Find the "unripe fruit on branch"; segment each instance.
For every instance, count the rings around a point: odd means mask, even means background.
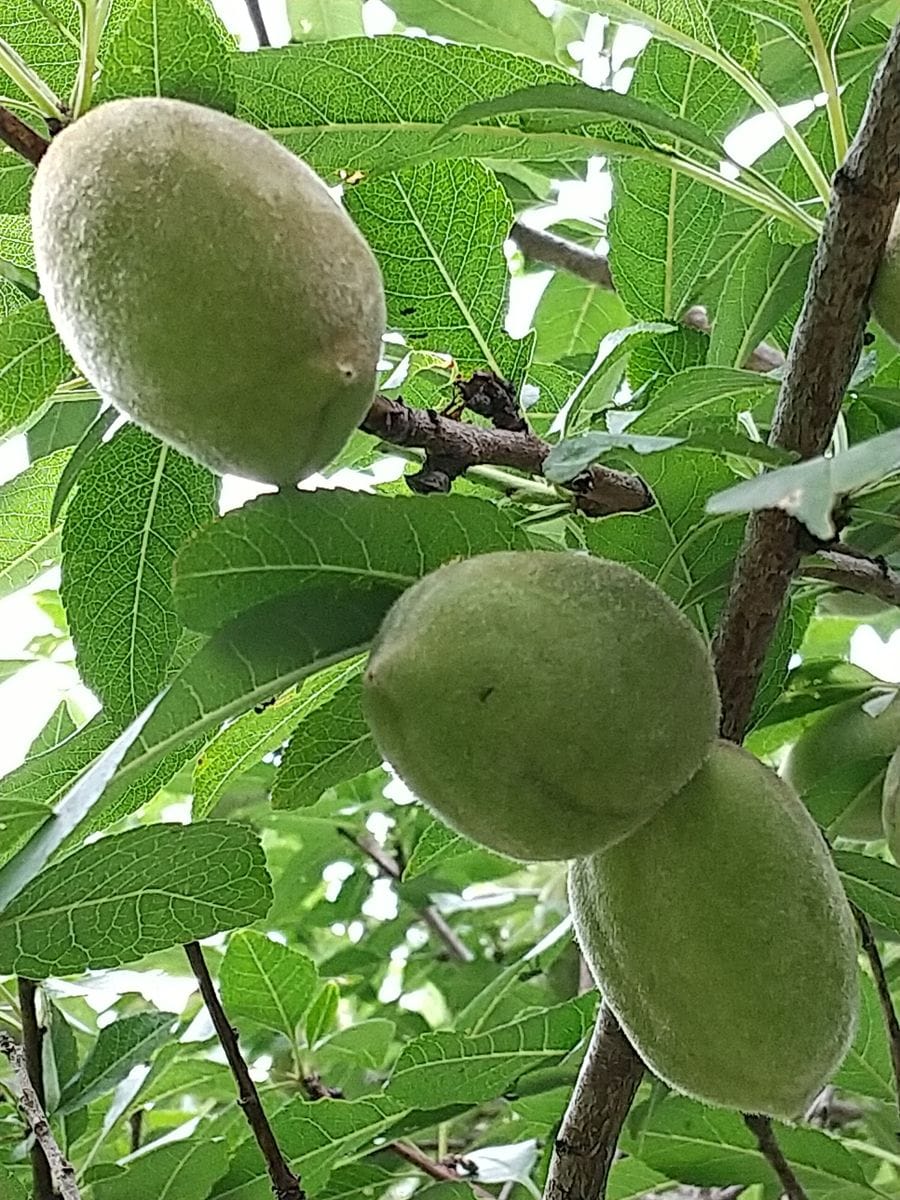
[[[900,344],[900,206],[897,207],[888,239],[883,260],[876,277],[871,297],[872,311],[878,322],[895,343]]]
[[[713,1104],[786,1118],[798,1117],[832,1075],[852,1040],[858,1000],[855,924],[825,842],[801,801],[778,776],[745,751],[722,741],[688,785],[635,834],[604,852],[571,864],[570,899],[579,942],[603,996],[648,1067],[676,1089]]]
[[[846,808],[832,830],[835,834],[852,840],[869,841],[882,838],[882,786],[889,759],[900,743],[900,703],[896,698],[874,716],[867,709],[867,704],[879,696],[874,692],[836,705],[816,720],[801,734],[788,754],[782,772],[784,778],[803,799],[818,787],[846,793]]]
[[[325,465],[338,453],[372,401],[385,312],[381,273],[366,241],[310,168],[264,133],[217,111],[175,100],[138,98],[102,104],[55,137],[38,170],[31,203],[38,274],[51,316],[79,368],[103,396],[151,432],[215,470],[288,486]]]
[[[516,858],[538,860],[563,859],[613,843],[638,827],[697,770],[715,739],[720,706],[706,645],[689,622],[657,587],[624,565],[574,553],[522,552],[489,553],[439,568],[402,594],[388,614],[372,648],[364,679],[364,707],[380,750],[413,792],[451,827],[486,846]]]

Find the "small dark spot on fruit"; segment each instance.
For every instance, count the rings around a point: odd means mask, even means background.
[[[483,703],[486,702],[496,689],[492,685],[479,690],[479,701]]]

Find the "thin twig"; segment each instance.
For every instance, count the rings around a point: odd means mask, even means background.
[[[262,14],[259,0],[245,0],[245,4],[260,47],[270,47],[271,43]]]
[[[433,1179],[443,1182],[467,1182],[478,1200],[496,1200],[493,1194],[470,1178],[461,1174],[445,1163],[433,1160],[414,1144],[400,1139],[387,1144],[384,1148],[394,1153]],[[345,1094],[339,1089],[331,1089],[316,1073],[303,1076],[302,1083],[305,1091],[311,1100],[334,1099],[343,1099]]]
[[[431,904],[415,909],[422,919],[445,946],[453,958],[464,963],[474,962],[474,955],[458,936],[446,920]],[[398,862],[373,838],[367,835],[357,836],[350,830],[342,828],[338,831],[376,865],[383,875],[399,883],[402,877],[402,870]]]
[[[494,1195],[476,1182],[446,1165],[435,1161],[413,1144],[403,1141],[394,1141],[389,1144],[388,1149],[433,1179],[442,1182],[467,1183],[475,1196],[482,1200],[495,1200]]]
[[[841,548],[819,552],[815,559],[806,560],[801,564],[800,572],[804,577],[824,581],[838,588],[873,597],[888,604],[900,606],[900,573],[891,569],[887,564],[868,557],[845,553]]]
[[[0,106],[0,140],[29,162],[36,166],[40,161],[49,146],[49,142],[5,107]]]
[[[307,1200],[299,1179],[290,1169],[279,1147],[240,1049],[236,1032],[229,1022],[215,989],[199,943],[193,942],[183,947],[198,983],[201,994],[237,1085],[240,1105],[264,1158],[276,1200]]]
[[[744,1122],[756,1138],[760,1152],[772,1168],[780,1182],[784,1195],[790,1200],[808,1200],[806,1193],[780,1148],[768,1117],[755,1114],[744,1114]]]
[[[0,1031],[0,1051],[10,1062],[15,1077],[17,1092],[17,1101],[20,1111],[49,1167],[50,1177],[49,1191],[39,1190],[35,1175],[35,1200],[81,1200],[74,1169],[65,1156],[57,1143],[44,1111],[44,1106],[33,1084],[26,1058],[26,1051],[5,1032]]]
[[[45,1032],[37,1017],[37,982],[19,976],[17,980],[18,999],[22,1024],[22,1037],[25,1062],[31,1084],[42,1110],[46,1103],[43,1070],[42,1046]],[[35,1137],[31,1152],[32,1171],[35,1200],[56,1200],[57,1192],[50,1163],[39,1138]]]
[[[871,968],[888,1035],[894,1079],[896,1102],[900,1110],[900,1027],[884,968],[870,924],[866,916],[855,904],[851,905],[859,930],[862,944]]]
[[[900,23],[890,38],[862,123],[847,160],[835,176],[833,198],[826,219],[788,359],[773,428],[773,443],[808,457],[821,452],[827,444],[862,345],[870,290],[881,259],[900,192]],[[766,654],[801,554],[798,524],[779,510],[751,516],[714,646],[715,664],[723,701],[722,735],[739,742],[745,730]],[[604,1009],[563,1123],[561,1141],[550,1164],[545,1200],[598,1200],[603,1197],[616,1143],[644,1067],[611,1014]]]
[[[521,251],[526,259],[564,271],[603,289],[613,291],[615,286],[608,260],[605,255],[578,245],[546,231],[516,221],[510,232],[510,239]],[[762,342],[752,353],[744,365],[749,370],[764,373],[783,366],[786,356],[777,348]],[[681,315],[680,322],[687,327],[709,334],[712,328],[704,306],[694,305]]]

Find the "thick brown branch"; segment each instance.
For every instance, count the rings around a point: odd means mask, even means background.
[[[603,1005],[568,1106],[555,1141],[554,1151],[543,1200],[596,1200],[604,1195],[606,1182],[615,1154],[618,1137],[645,1069],[612,1013]]]
[[[900,24],[891,37],[859,131],[846,161],[834,177],[833,193],[810,276],[803,307],[793,338],[775,415],[771,442],[808,458],[825,450],[860,351],[868,313],[868,300],[900,194]],[[751,517],[714,647],[723,708],[723,736],[741,740],[759,680],[764,658],[801,555],[798,523],[778,511],[765,511]]]
[[[805,1192],[779,1146],[768,1117],[752,1114],[744,1114],[744,1121],[750,1131],[754,1134],[760,1151],[774,1171],[788,1200],[808,1200]]]
[[[36,166],[49,146],[49,142],[17,117],[13,112],[0,106],[0,140],[25,159]]]
[[[74,1170],[57,1143],[44,1111],[44,1105],[35,1088],[26,1058],[26,1052],[6,1033],[0,1031],[0,1052],[8,1058],[14,1073],[19,1108],[48,1166],[50,1178],[50,1192],[38,1190],[37,1176],[35,1176],[35,1200],[43,1200],[47,1197],[52,1197],[56,1200],[81,1200]]]
[[[881,562],[865,557],[847,554],[836,549],[819,552],[815,559],[805,560],[801,565],[800,571],[803,576],[829,583],[835,587],[876,598],[888,604],[900,606],[900,574]]]
[[[864,913],[855,905],[851,905],[860,932],[861,942],[871,968],[888,1035],[894,1079],[896,1102],[900,1109],[900,1027],[884,968],[870,924]]]
[[[278,1145],[246,1063],[240,1050],[237,1034],[229,1022],[215,989],[199,943],[193,942],[184,946],[187,957],[198,983],[201,994],[237,1085],[240,1105],[264,1158],[276,1200],[306,1200],[300,1181],[290,1169]]]
[[[518,470],[531,475],[540,475],[551,445],[533,434],[483,427],[429,410],[409,408],[399,401],[378,395],[361,425],[364,431],[398,447],[423,449],[433,467],[445,464],[449,475],[459,475],[470,467],[486,464]],[[627,473],[595,465],[584,482],[573,486],[579,508],[590,515],[597,516],[620,512],[637,512],[653,506],[652,495],[643,480]]]
[[[38,986],[35,981],[20,977],[17,981],[18,998],[22,1024],[23,1049],[28,1076],[42,1111],[46,1103],[44,1083],[42,1051],[44,1032],[37,1015],[37,998]],[[32,1175],[35,1200],[55,1200],[58,1195],[50,1163],[39,1138],[35,1137],[31,1152]]]
[[[608,260],[604,255],[558,237],[551,233],[516,222],[511,229],[510,238],[528,260],[556,268],[607,290],[615,290]],[[784,365],[785,357],[781,350],[762,342],[752,353],[744,366],[749,370],[765,373]],[[679,320],[686,326],[708,334],[711,328],[705,307],[696,305],[684,312]]]
[[[474,961],[474,955],[458,936],[442,915],[430,904],[416,910],[424,922],[445,946],[452,957],[460,962],[467,963]],[[356,836],[348,829],[340,829],[341,834],[376,865],[383,875],[395,881],[401,881],[402,869],[395,859],[374,839],[368,836]]]

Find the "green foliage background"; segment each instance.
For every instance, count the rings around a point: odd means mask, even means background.
[[[220,107],[268,131],[344,191],[345,204],[374,247],[384,272],[393,339],[386,343],[385,391],[420,409],[448,406],[454,373],[492,368],[519,387],[534,429],[558,445],[546,476],[564,481],[593,460],[640,473],[657,501],[649,512],[587,521],[549,481],[475,469],[445,497],[421,497],[371,471],[391,450],[358,432],[332,469],[355,468],[369,492],[321,489],[260,498],[218,517],[218,481],[135,427],[116,428],[61,346],[38,292],[26,209],[33,170],[10,151],[0,152],[0,437],[27,435],[29,466],[0,486],[0,600],[35,587],[55,630],[0,670],[9,679],[34,660],[73,660],[101,707],[90,719],[62,704],[19,766],[0,780],[0,1027],[21,1034],[16,975],[43,980],[44,1062],[50,1119],[89,1200],[263,1200],[271,1189],[179,946],[206,938],[206,952],[285,1154],[314,1200],[455,1199],[471,1175],[498,1200],[537,1194],[597,1008],[570,935],[563,865],[521,866],[475,847],[434,820],[386,776],[359,711],[359,674],[367,644],[397,593],[445,560],[505,548],[579,548],[628,563],[662,586],[708,636],[719,616],[744,525],[740,502],[709,514],[708,499],[744,481],[764,480],[743,509],[774,499],[765,467],[788,461],[765,445],[779,381],[744,368],[760,340],[785,350],[802,298],[830,175],[857,126],[897,4],[768,0],[571,0],[548,19],[528,0],[394,0],[395,33],[365,37],[360,0],[287,0],[293,41],[282,48],[240,53],[205,0],[114,0],[99,46],[94,101],[156,93]],[[864,624],[886,639],[900,627],[898,611],[800,576],[768,658],[747,745],[774,765],[809,722],[840,701],[895,689],[849,663],[852,636]],[[863,973],[863,1015],[856,1042],[815,1122],[776,1131],[785,1156],[810,1196],[848,1200],[900,1195],[891,1055],[872,981]],[[686,1186],[740,1186],[774,1197],[774,1178],[738,1114],[703,1107],[644,1082],[608,1190],[615,1200]],[[525,337],[506,332],[510,273],[503,245],[517,216],[553,198],[557,180],[585,178],[599,156],[613,177],[614,207],[558,231],[591,247],[608,236],[615,293],[561,272],[551,278]],[[74,0],[6,0],[0,10],[0,66],[19,55],[32,75],[0,80],[0,101],[34,125],[77,86],[80,23]],[[897,445],[858,454],[843,486],[824,472],[809,476],[798,516],[827,526],[836,494],[853,491],[847,541],[897,561]],[[900,351],[875,327],[841,414],[836,447],[860,446],[900,428]],[[881,843],[836,849],[849,896],[876,922],[891,987],[900,961],[900,870]],[[816,106],[735,181],[719,170],[723,139],[752,114],[823,91],[821,45],[835,64],[842,117]],[[571,52],[593,14],[608,14],[607,53],[622,22],[644,26],[654,37],[619,77],[628,94],[581,87]],[[32,1184],[20,1120],[0,1099],[0,1198],[26,1199]],[[813,813],[829,831],[853,797],[835,787],[818,796]],[[409,1144],[461,1177],[438,1182],[410,1162]],[[710,333],[678,324],[685,307],[707,306]]]

